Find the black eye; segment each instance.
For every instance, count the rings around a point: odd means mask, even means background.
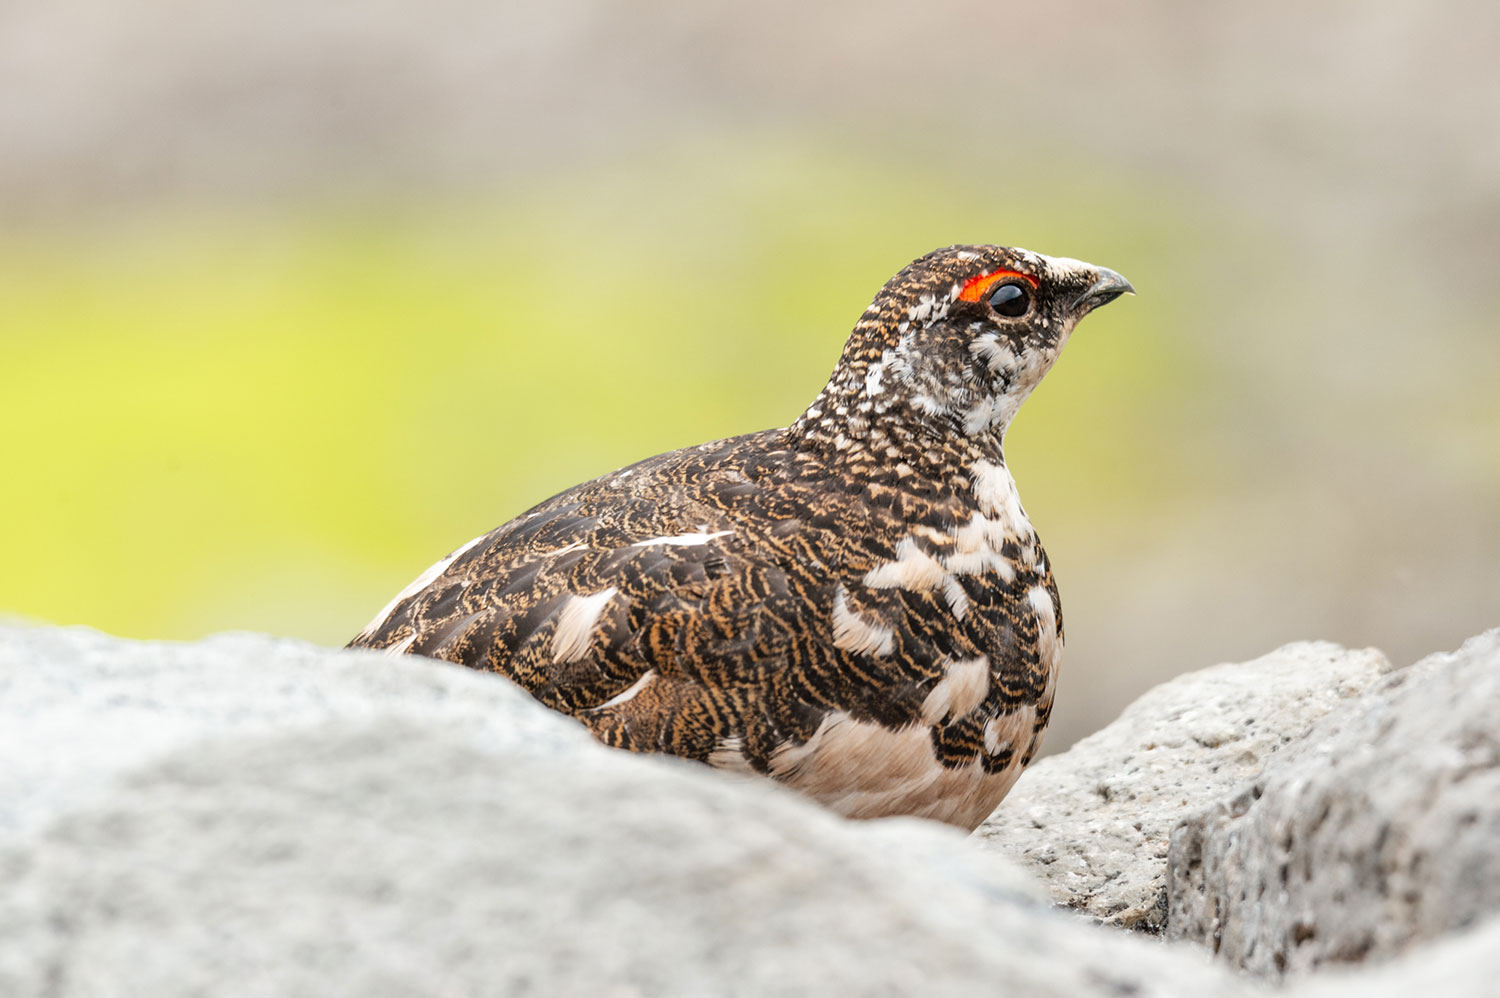
[[[998,314],[1007,317],[1021,317],[1028,311],[1030,304],[1030,295],[1022,285],[1010,283],[1002,285],[989,297],[989,304]]]

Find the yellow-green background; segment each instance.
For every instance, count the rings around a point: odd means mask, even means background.
[[[643,4],[598,0],[336,4],[59,0],[0,8],[0,358],[0,614],[162,639],[247,628],[341,644],[404,584],[451,548],[566,486],[658,451],[788,422],[821,387],[849,327],[884,280],[912,258],[949,242],[1005,242],[1114,267],[1142,292],[1091,317],[1013,427],[1007,454],[1059,577],[1069,640],[1052,749],[1101,724],[1133,695],[1173,673],[1311,637],[1378,646],[1405,662],[1500,621],[1500,180],[1490,121],[1500,120],[1500,78],[1487,44],[1500,8],[1470,0],[1436,11],[1388,0],[1343,9],[1272,0],[1254,7],[936,0],[927,4]]]
[[[23,615],[143,637],[191,637],[226,627],[265,630],[331,643],[346,639],[395,587],[453,546],[562,488],[653,452],[790,421],[820,388],[854,319],[887,276],[927,247],[1006,234],[1017,243],[1095,255],[1152,287],[1154,220],[1130,217],[1132,192],[1059,188],[1054,197],[1086,197],[1123,208],[1108,228],[1051,225],[1048,205],[974,194],[961,175],[873,170],[803,147],[693,185],[692,150],[457,202],[434,201],[381,212],[315,209],[281,215],[169,212],[78,232],[29,233],[6,240],[7,310],[14,325],[0,352],[0,412],[11,433],[0,604]],[[1159,455],[1139,443],[1153,416],[1130,402],[1138,391],[1181,395],[1189,363],[1142,320],[1169,307],[1158,297],[1102,313],[1014,434],[1013,459],[1029,472],[1028,500],[1046,515],[1104,490],[1134,507]]]

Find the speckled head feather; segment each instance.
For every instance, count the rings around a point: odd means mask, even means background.
[[[1021,405],[1055,361],[1078,320],[1090,310],[1134,289],[1118,273],[1070,259],[1050,258],[1019,248],[960,245],[934,251],[908,265],[887,283],[856,324],[828,385],[790,432],[799,438],[833,445],[841,436],[859,438],[871,430],[888,437],[1003,434]],[[1001,315],[989,302],[998,291],[1012,289],[1027,308],[1018,315]]]
[[[1050,714],[1064,632],[1052,569],[1019,500],[1002,452],[1004,431],[1086,312],[1132,289],[1117,273],[1083,263],[994,246],[955,246],[923,256],[891,279],[860,318],[825,389],[793,425],[663,454],[567,490],[447,556],[395,597],[350,645],[428,656],[505,674],[543,703],[579,719],[607,744],[635,751],[668,753],[775,779],[851,817],[914,814],[973,828],[990,813],[1037,750]]]

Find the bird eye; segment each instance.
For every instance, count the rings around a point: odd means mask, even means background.
[[[1013,283],[1007,283],[998,288],[989,298],[989,304],[999,315],[1007,317],[1020,317],[1028,311],[1030,304],[1030,296],[1023,286]]]

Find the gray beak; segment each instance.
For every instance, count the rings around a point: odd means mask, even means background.
[[[1136,294],[1135,289],[1127,279],[1113,271],[1102,267],[1097,269],[1098,279],[1072,303],[1070,310],[1081,316],[1125,294]]]

